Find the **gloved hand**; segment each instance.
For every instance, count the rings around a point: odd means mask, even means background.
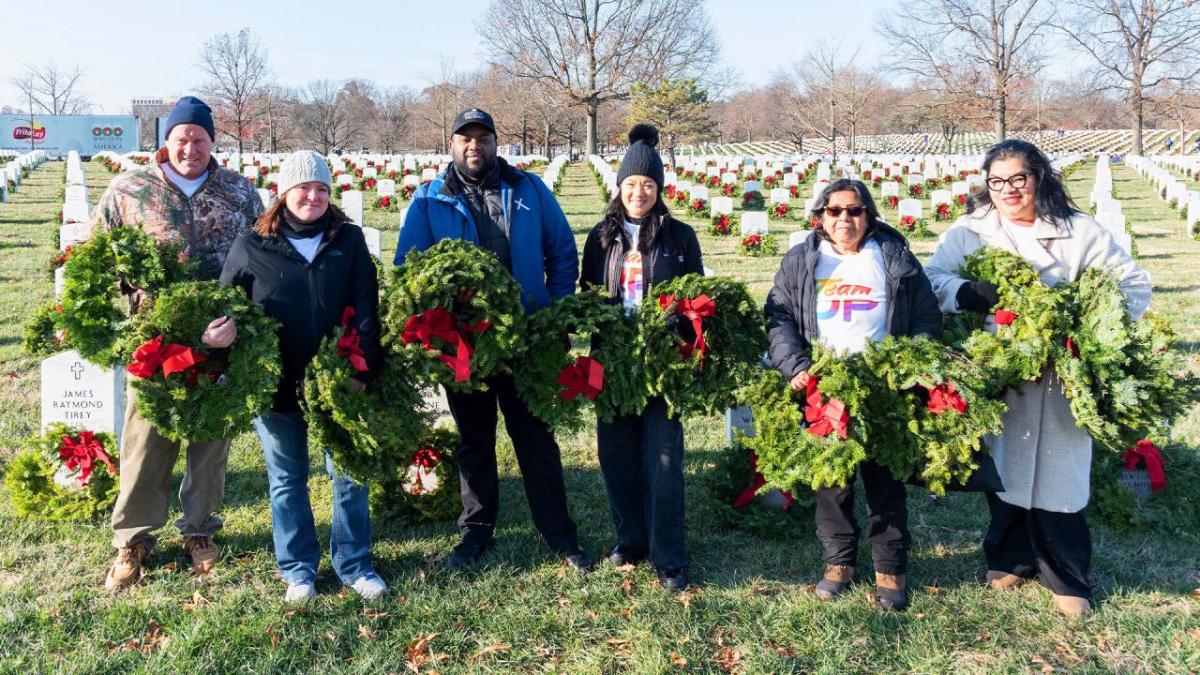
[[[956,295],[956,302],[960,310],[968,310],[988,313],[999,301],[997,285],[984,281],[970,281],[960,287]]]

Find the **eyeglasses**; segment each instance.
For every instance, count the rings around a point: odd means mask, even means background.
[[[1007,184],[1015,189],[1021,189],[1026,185],[1030,176],[1028,173],[1017,173],[1006,179],[998,177],[989,177],[986,182],[989,189],[998,192],[1002,191]]]
[[[858,205],[844,207],[834,206],[828,206],[824,208],[824,214],[832,218],[839,218],[843,212],[852,217],[858,217],[864,214],[865,207]]]

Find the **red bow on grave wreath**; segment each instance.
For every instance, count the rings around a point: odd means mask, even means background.
[[[944,382],[932,388],[926,387],[929,394],[927,405],[928,412],[939,414],[951,409],[955,410],[961,414],[965,414],[967,407],[966,401],[956,390],[953,382]]]
[[[748,463],[751,469],[754,473],[754,477],[752,481],[735,499],[732,505],[736,509],[741,509],[750,505],[754,500],[757,494],[758,490],[766,484],[765,478],[757,469],[757,454],[751,453],[748,458]],[[794,501],[790,491],[783,491],[782,493],[786,500],[785,509],[789,508]]]
[[[590,400],[594,401],[602,390],[604,382],[604,368],[602,363],[588,356],[579,356],[574,363],[563,368],[558,375],[558,383],[565,388],[559,393],[560,397],[567,400],[573,400],[581,395]]]
[[[1164,461],[1161,454],[1161,450],[1148,440],[1142,440],[1137,442],[1134,448],[1130,448],[1124,453],[1123,458],[1127,469],[1135,469],[1139,463],[1144,461],[1150,482],[1151,491],[1160,491],[1167,487],[1164,469]]]
[[[995,312],[995,321],[997,325],[1010,325],[1015,321],[1018,315],[1016,313],[1002,309]]]
[[[818,387],[819,377],[811,376],[806,387],[806,400],[805,417],[808,424],[808,432],[816,436],[823,437],[834,431],[843,439],[848,438],[848,431],[849,415],[843,402],[834,398],[829,398],[827,402],[822,403],[822,396]]]
[[[60,458],[69,471],[79,470],[78,480],[80,485],[86,487],[90,479],[91,473],[97,460],[107,465],[109,473],[115,475],[117,470],[111,459],[104,451],[102,445],[91,431],[80,431],[78,442],[67,435],[63,436],[58,452]]]
[[[338,355],[347,359],[353,369],[359,372],[367,372],[368,366],[361,344],[361,336],[356,329],[350,323],[356,313],[353,307],[346,307],[341,318],[342,334],[337,341],[336,346]]]
[[[433,470],[441,461],[440,454],[435,450],[431,448],[422,447],[415,452],[409,466],[417,466],[428,471]]]
[[[704,337],[702,322],[703,317],[711,317],[715,315],[715,302],[704,293],[692,299],[684,298],[664,294],[659,296],[659,307],[665,309],[675,304],[674,313],[685,317],[690,320],[695,336],[694,343],[681,345],[679,350],[685,359],[689,359],[698,352],[702,363],[707,350],[707,343]]]
[[[73,251],[73,246],[68,245],[61,255],[52,262],[52,267],[56,268],[64,264],[69,258]]]
[[[1077,344],[1076,345],[1071,337],[1066,337],[1066,347],[1071,354],[1073,358],[1077,359],[1080,358],[1080,352]]]
[[[486,320],[471,324],[461,324],[446,308],[438,306],[407,319],[402,336],[404,344],[420,343],[426,350],[434,350],[430,339],[435,338],[456,346],[455,356],[440,355],[439,359],[452,368],[455,382],[463,382],[470,378],[470,361],[473,351],[463,332],[480,334],[492,325]]]
[[[152,377],[161,367],[164,379],[174,373],[186,372],[194,380],[198,365],[206,360],[206,355],[190,347],[174,343],[163,344],[163,335],[141,344],[133,354],[133,361],[126,366],[127,372],[137,377],[145,378]]]

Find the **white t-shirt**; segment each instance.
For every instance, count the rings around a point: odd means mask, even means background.
[[[877,242],[867,241],[856,255],[843,255],[837,254],[827,240],[820,244],[820,255],[816,270],[818,336],[820,343],[841,353],[856,353],[864,350],[868,341],[882,340],[887,334],[888,314],[887,283],[882,251]]]
[[[194,179],[187,179],[173,169],[169,163],[165,162],[160,164],[165,176],[175,185],[190,199],[205,181],[209,175],[207,170],[198,177]]]
[[[639,225],[626,221],[624,225],[624,231],[631,244],[621,268],[621,277],[620,282],[622,301],[627,314],[632,314],[636,312],[644,297],[643,257],[637,246],[640,229]]]
[[[299,253],[310,263],[313,261],[323,239],[322,235],[305,238],[297,238],[287,237],[288,240]]]
[[[1040,244],[1036,235],[1037,228],[1030,226],[1021,226],[1005,218],[1000,218],[1001,225],[1005,232],[1013,239],[1013,243],[1019,248],[1024,248],[1025,243],[1032,242]]]

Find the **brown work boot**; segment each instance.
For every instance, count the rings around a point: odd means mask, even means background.
[[[1012,590],[1027,580],[1020,576],[1006,572],[994,570],[989,570],[986,574],[986,579],[988,583],[993,589],[1000,590]]]
[[[816,585],[814,592],[817,597],[822,600],[832,600],[842,594],[851,583],[854,572],[854,566],[832,565],[827,564],[822,578]]]
[[[147,541],[138,541],[129,546],[120,548],[113,564],[109,571],[104,584],[106,590],[116,593],[124,590],[140,580],[144,575],[150,552],[151,546]]]
[[[1059,595],[1055,594],[1053,597],[1054,603],[1058,610],[1069,617],[1075,618],[1084,616],[1090,611],[1091,607],[1089,599],[1083,597]]]
[[[886,610],[901,611],[907,608],[909,600],[907,592],[905,575],[893,575],[876,572],[876,591],[872,597],[873,602]]]
[[[197,576],[203,576],[211,574],[219,557],[219,550],[210,536],[189,536],[185,538],[184,550],[191,557],[193,566],[193,574]]]

